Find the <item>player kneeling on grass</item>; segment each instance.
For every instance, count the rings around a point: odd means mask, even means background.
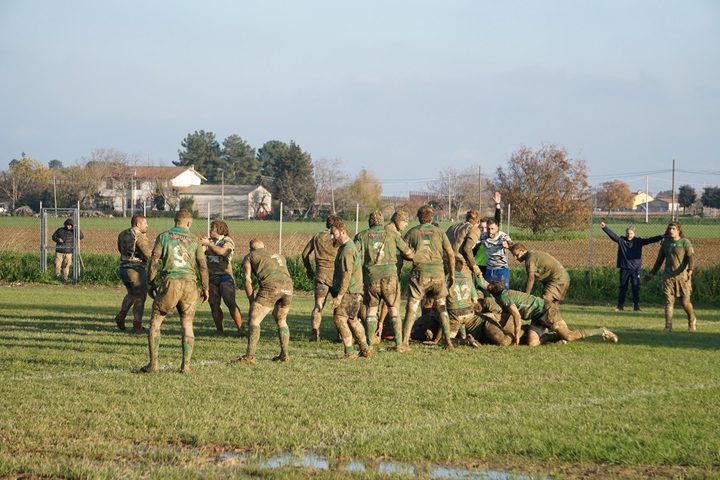
[[[161,325],[167,314],[177,309],[180,315],[182,330],[182,354],[181,373],[190,372],[190,362],[194,347],[194,339],[193,322],[196,308],[197,292],[196,273],[199,269],[202,285],[202,304],[209,298],[209,279],[205,255],[199,238],[192,234],[189,229],[193,220],[191,212],[183,208],[175,215],[175,227],[159,235],[154,244],[148,270],[148,280],[151,286],[149,292],[154,299],[148,336],[150,363],[141,368],[142,372],[156,373],[159,368],[158,356]],[[156,293],[154,282],[157,277],[161,282]]]
[[[358,316],[363,299],[362,259],[354,243],[348,234],[344,220],[338,219],[331,227],[331,233],[334,243],[339,248],[334,263],[333,283],[331,288],[332,304],[334,311],[334,321],[340,335],[344,348],[343,360],[357,360],[358,354],[353,347],[353,335],[360,347],[360,355],[367,357],[373,354],[373,348],[368,345],[365,330]]]
[[[293,285],[291,277],[288,271],[286,259],[281,254],[272,254],[265,250],[264,243],[258,239],[252,239],[250,243],[250,252],[244,259],[242,264],[244,273],[244,286],[247,297],[250,303],[248,345],[246,354],[230,361],[230,363],[238,363],[255,364],[255,351],[259,340],[261,322],[272,309],[277,327],[277,331],[281,349],[280,354],[271,360],[276,361],[289,362],[289,330],[287,319],[293,293]],[[259,285],[258,291],[254,293],[252,281],[253,273],[257,278]]]
[[[618,339],[616,335],[606,328],[601,326],[593,329],[570,330],[561,316],[557,305],[552,302],[546,302],[541,298],[521,292],[512,290],[505,290],[503,283],[496,281],[488,283],[487,290],[493,297],[502,310],[501,322],[511,316],[513,317],[513,325],[514,331],[513,345],[519,345],[522,334],[522,320],[529,320],[531,325],[549,329],[556,333],[561,339],[569,342],[592,336],[602,336],[603,340],[617,343]],[[527,333],[529,346],[536,346],[542,344],[538,330],[530,328]]]

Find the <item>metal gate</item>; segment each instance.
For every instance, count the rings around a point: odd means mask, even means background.
[[[40,259],[42,272],[47,272],[48,266],[48,251],[54,251],[55,245],[47,241],[51,237],[54,229],[48,230],[48,218],[61,218],[65,217],[70,218],[74,221],[74,226],[73,230],[74,240],[72,268],[72,283],[75,284],[79,281],[81,271],[82,259],[80,253],[80,221],[79,208],[43,208],[41,204],[40,213],[41,224],[40,227]]]

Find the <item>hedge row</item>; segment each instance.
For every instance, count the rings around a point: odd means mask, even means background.
[[[569,269],[571,280],[571,286],[567,296],[568,301],[583,303],[604,303],[614,305],[617,300],[619,278],[617,269],[608,267],[591,269],[581,268]],[[23,253],[4,251],[0,253],[0,280],[11,282],[58,283],[54,276],[53,255],[48,255],[48,272],[40,272],[40,253]],[[115,286],[123,285],[118,276],[118,259],[117,255],[93,254],[82,254],[83,266],[80,284]],[[694,276],[693,304],[720,307],[720,269],[714,268],[695,271]],[[307,277],[300,257],[292,257],[288,259],[288,268],[296,290],[309,292],[313,291],[313,284]],[[664,304],[664,298],[661,291],[661,274],[657,274],[650,283],[641,285],[641,297],[643,304]],[[522,290],[524,288],[525,274],[524,269],[514,266],[511,270],[511,288]],[[242,286],[241,262],[237,261],[233,265],[234,275],[238,284]],[[410,266],[406,264],[400,281],[405,287],[409,274]],[[632,300],[631,294],[628,290],[627,304],[631,304]],[[537,281],[535,287],[538,293],[541,286]]]

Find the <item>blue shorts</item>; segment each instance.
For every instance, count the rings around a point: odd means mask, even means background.
[[[501,268],[493,269],[488,267],[485,273],[485,279],[489,282],[498,281],[504,284],[506,290],[509,290],[509,268]]]
[[[234,284],[234,279],[232,275],[227,273],[210,281],[213,285],[220,286],[222,283],[229,282]]]

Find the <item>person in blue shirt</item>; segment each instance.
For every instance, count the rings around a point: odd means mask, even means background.
[[[615,233],[603,222],[599,223],[603,230],[612,240],[618,244],[617,259],[616,265],[619,270],[620,283],[617,307],[617,311],[623,311],[628,286],[629,282],[631,284],[633,300],[634,311],[640,311],[639,303],[640,273],[642,265],[642,248],[646,245],[658,242],[662,240],[664,236],[660,235],[647,238],[643,238],[635,236],[635,226],[629,226],[627,227],[625,236],[620,236]]]

